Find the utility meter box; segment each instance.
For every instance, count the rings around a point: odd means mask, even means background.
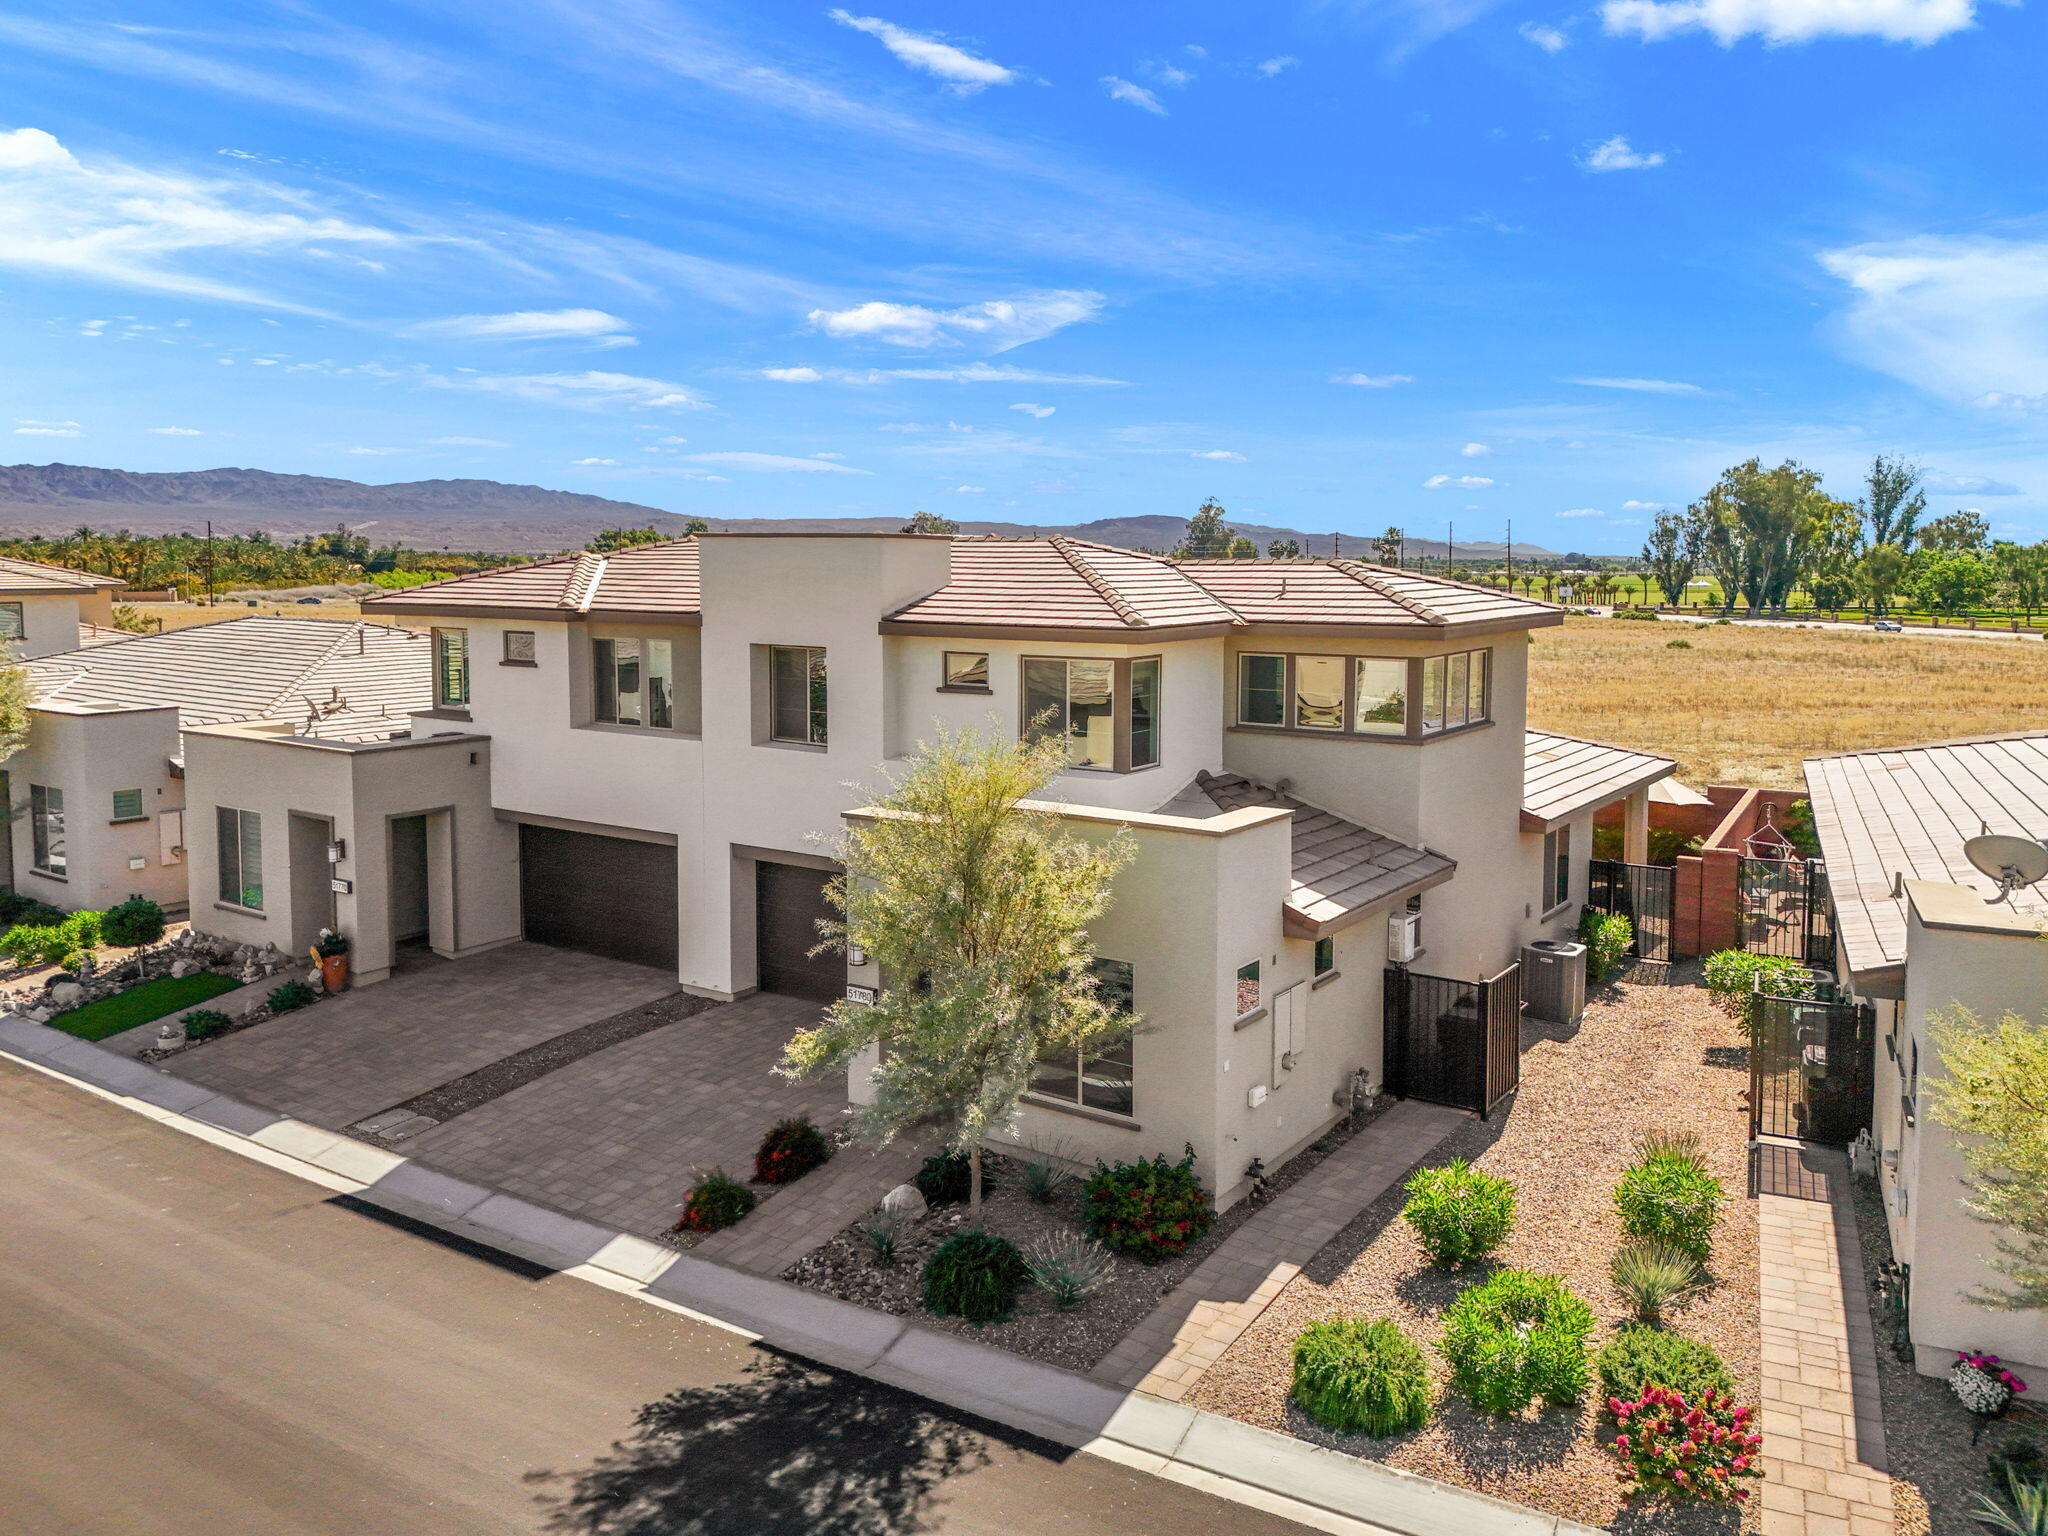
[[[1587,945],[1570,941],[1538,940],[1525,945],[1521,953],[1522,999],[1526,1016],[1540,1021],[1568,1025],[1578,1024],[1585,1007]]]

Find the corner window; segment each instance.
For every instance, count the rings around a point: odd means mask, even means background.
[[[115,790],[112,795],[112,819],[118,821],[142,819],[143,815],[143,795],[141,789]]]
[[[1540,909],[1547,913],[1565,905],[1569,899],[1571,876],[1571,828],[1567,826],[1545,833],[1543,849],[1543,883]]]
[[[30,785],[30,804],[33,866],[39,871],[61,877],[67,873],[68,863],[66,845],[63,792],[60,788]]]
[[[1236,973],[1235,992],[1236,1017],[1242,1018],[1257,1011],[1261,1005],[1262,989],[1261,984],[1262,970],[1261,963],[1255,960],[1241,967]]]
[[[1490,719],[1489,676],[1490,651],[1480,650],[1426,658],[1423,664],[1423,691],[1422,730],[1427,734],[1484,722]]]
[[[502,640],[503,650],[502,659],[505,663],[524,665],[536,663],[536,633],[531,631],[508,630],[503,632]]]
[[[260,814],[250,811],[217,807],[218,869],[218,898],[223,903],[259,911],[263,909],[262,836]]]
[[[1238,723],[1253,725],[1278,726],[1284,723],[1286,656],[1246,654],[1239,657]]]
[[[1049,735],[1065,740],[1070,767],[1125,772],[1159,763],[1161,670],[1158,657],[1132,660],[1029,657],[1023,659],[1023,731],[1033,738]]]
[[[1334,936],[1325,936],[1316,940],[1314,944],[1313,961],[1313,974],[1318,978],[1335,970]]]
[[[956,652],[948,651],[943,654],[942,687],[947,690],[990,692],[989,657],[987,653]]]
[[[466,708],[470,700],[470,674],[467,629],[433,628],[435,707],[452,709]]]
[[[1352,729],[1358,733],[1403,735],[1407,728],[1407,663],[1402,659],[1363,657],[1355,660]]]
[[[826,654],[824,648],[779,646],[770,648],[771,740],[820,746],[827,745],[827,687]]]
[[[614,638],[592,640],[594,718],[603,723],[659,729],[673,729],[674,666],[672,642],[666,640]]]
[[[1089,1051],[1064,1053],[1041,1060],[1032,1082],[1032,1091],[1038,1096],[1126,1117],[1134,1113],[1134,1048],[1131,1036],[1127,1034],[1111,1042],[1100,1043]],[[1107,1006],[1127,1014],[1133,1011],[1134,973],[1131,963],[1099,957],[1090,962],[1099,997]]]
[[[19,602],[0,603],[0,643],[9,643],[23,639],[25,630],[23,605]]]
[[[1339,731],[1344,725],[1345,665],[1343,658],[1327,656],[1297,656],[1295,660],[1295,677],[1293,695],[1293,724],[1298,730]]]

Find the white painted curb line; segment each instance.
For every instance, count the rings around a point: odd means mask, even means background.
[[[436,1171],[396,1154],[241,1102],[16,1016],[0,1014],[0,1054],[190,1135],[335,1191],[789,1352],[902,1389],[1031,1434],[1340,1536],[1601,1536],[1597,1529],[1142,1393],[1118,1391],[1084,1377],[781,1282],[747,1274]]]

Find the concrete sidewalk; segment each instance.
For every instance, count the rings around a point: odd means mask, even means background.
[[[1591,1528],[1144,1394],[1121,1389],[758,1275],[749,1274],[598,1224],[582,1221],[177,1078],[27,1021],[0,1015],[0,1055],[70,1081],[152,1119],[298,1176],[540,1264],[737,1331],[768,1345],[904,1389],[1026,1432],[1345,1536],[1591,1536]]]

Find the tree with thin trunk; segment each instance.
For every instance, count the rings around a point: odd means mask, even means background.
[[[1883,617],[1889,610],[1891,602],[1905,581],[1911,563],[1908,556],[1896,544],[1882,543],[1873,546],[1863,554],[1854,568],[1853,580],[1856,589],[1867,605],[1873,618]]]
[[[1987,1263],[2009,1283],[2004,1287],[1980,1287],[1967,1298],[1977,1305],[2007,1310],[2048,1309],[2048,1028],[2008,1012],[1989,1030],[1960,1006],[1933,1017],[1932,1037],[1946,1075],[1926,1083],[1931,1116],[1960,1135],[1959,1148],[1967,1169],[1965,1208],[1977,1219],[2000,1230]]]
[[[1642,556],[1665,599],[1675,605],[1683,604],[1687,590],[1699,567],[1701,555],[1701,530],[1696,520],[1676,512],[1667,510],[1657,513],[1649,538],[1643,547]]]
[[[1190,520],[1181,546],[1177,553],[1183,559],[1229,558],[1237,536],[1224,524],[1225,510],[1212,496],[1204,502]]]
[[[1402,529],[1390,525],[1383,534],[1373,537],[1371,541],[1380,564],[1391,566],[1400,566],[1405,537]]]
[[[1079,1061],[1132,1031],[1138,1019],[1108,1004],[1097,988],[1088,926],[1107,908],[1112,880],[1135,853],[1129,832],[1086,838],[1069,829],[1042,796],[1067,764],[1067,742],[1049,733],[1021,743],[998,734],[942,731],[920,748],[899,780],[845,835],[840,854],[845,871],[827,890],[844,918],[824,925],[827,946],[863,949],[880,967],[883,983],[874,1003],[843,999],[829,1006],[821,1023],[790,1040],[777,1071],[794,1078],[841,1067],[863,1052],[880,1049],[867,1081],[873,1099],[856,1113],[855,1134],[878,1143],[928,1125],[945,1147],[970,1159],[970,1218],[980,1221],[983,1139],[1009,1125],[1043,1060]]]
[[[1921,471],[1906,459],[1879,454],[1874,458],[1866,480],[1866,495],[1858,506],[1869,525],[1869,542],[1872,546],[1889,543],[1897,545],[1902,552],[1911,553],[1918,530],[1919,520],[1926,508],[1925,493],[1920,489]]]

